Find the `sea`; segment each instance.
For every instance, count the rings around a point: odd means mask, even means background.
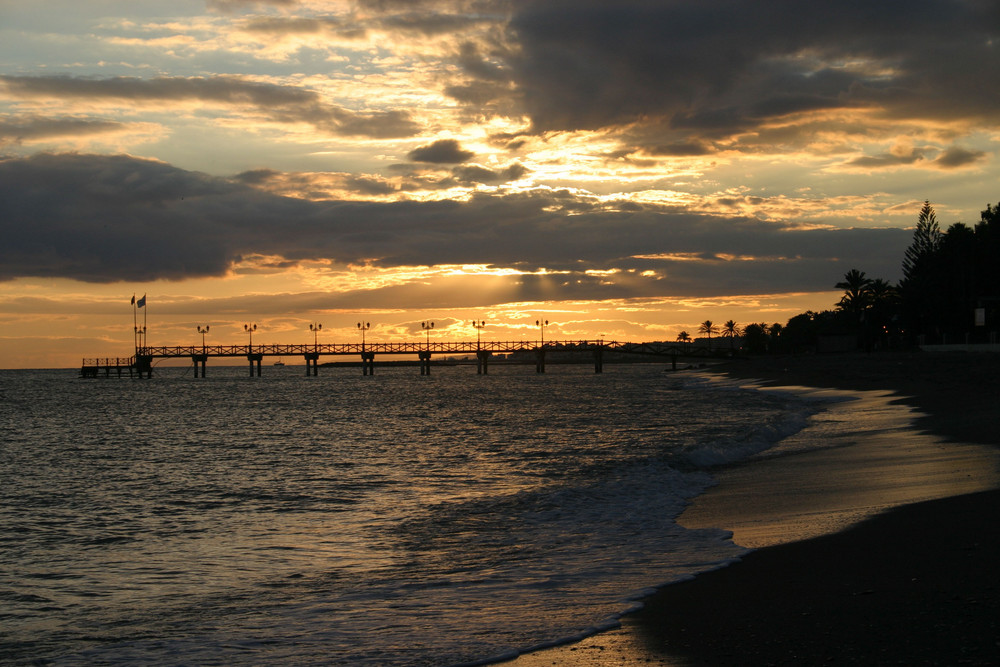
[[[733,562],[746,552],[723,530],[686,530],[674,521],[686,504],[713,484],[712,470],[760,454],[803,428],[821,405],[798,394],[754,389],[701,372],[672,372],[667,364],[606,365],[601,375],[586,365],[552,365],[541,375],[531,366],[493,365],[485,376],[473,366],[436,367],[425,377],[414,367],[380,367],[369,377],[358,367],[321,368],[317,377],[306,377],[304,366],[264,367],[262,377],[250,377],[247,367],[208,367],[205,379],[186,368],[156,367],[153,378],[79,378],[76,370],[0,370],[0,664],[85,665],[476,665],[492,663],[613,628],[657,588]]]

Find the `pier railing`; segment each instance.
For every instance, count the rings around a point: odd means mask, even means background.
[[[248,355],[281,356],[311,355],[416,354],[429,352],[433,354],[474,354],[479,352],[500,353],[511,353],[542,350],[548,352],[575,351],[597,351],[658,356],[707,356],[718,351],[686,343],[636,343],[595,340],[555,340],[546,342],[522,341],[477,341],[385,342],[310,344],[201,345],[179,346],[146,346],[137,348],[138,355],[156,358],[177,358],[201,355],[212,357],[244,357]]]
[[[102,373],[106,376],[110,376],[113,373],[119,376],[126,372],[131,376],[136,366],[136,357],[112,357],[108,358],[83,358],[80,372],[82,377],[96,377]]]
[[[416,355],[420,361],[421,374],[430,374],[431,355],[475,355],[479,373],[485,374],[492,354],[533,354],[537,372],[544,373],[546,358],[549,354],[582,361],[581,353],[590,353],[597,373],[602,372],[605,358],[626,358],[636,355],[670,358],[675,368],[678,357],[706,357],[720,354],[719,350],[687,343],[637,343],[601,340],[501,341],[424,341],[291,344],[153,346],[139,346],[132,358],[84,359],[81,371],[83,377],[109,376],[113,369],[119,376],[126,370],[131,376],[134,370],[140,377],[151,376],[153,363],[155,359],[189,358],[193,361],[196,378],[200,367],[203,378],[208,358],[245,358],[250,362],[250,375],[260,375],[263,357],[302,356],[306,362],[306,375],[318,375],[319,359],[324,356],[360,356],[365,375],[374,373],[376,355]]]

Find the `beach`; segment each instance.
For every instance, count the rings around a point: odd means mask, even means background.
[[[718,485],[694,500],[678,521],[688,527],[720,527],[733,531],[734,542],[756,549],[735,565],[661,588],[638,613],[623,618],[622,627],[575,644],[520,657],[518,667],[571,664],[578,665],[973,664],[996,664],[1000,658],[1000,579],[996,567],[1000,536],[997,520],[1000,515],[1000,438],[995,427],[1000,386],[1000,356],[953,353],[890,353],[768,357],[734,361],[712,370],[766,386],[815,387],[862,393],[858,405],[894,404],[911,411],[909,428],[876,433],[818,451],[767,458],[717,472]]]

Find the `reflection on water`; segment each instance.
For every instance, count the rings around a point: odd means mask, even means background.
[[[353,369],[323,369],[320,377],[302,378],[292,366],[258,378],[243,377],[244,368],[211,368],[208,378],[194,380],[187,369],[161,369],[157,378],[78,380],[62,372],[0,372],[0,518],[6,528],[0,538],[0,659],[81,662],[443,664],[476,660],[572,635],[621,614],[643,590],[726,561],[741,553],[718,531],[685,531],[672,521],[686,500],[711,482],[700,466],[745,457],[801,427],[812,407],[797,399],[709,383],[646,366],[608,368],[601,376],[583,367],[556,367],[543,376],[523,367],[497,369],[489,376],[476,376],[474,367],[448,368],[424,378],[413,369],[388,369],[371,378]]]

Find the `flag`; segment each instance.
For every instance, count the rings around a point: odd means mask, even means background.
[[[137,308],[143,308],[146,304],[146,296],[144,293],[144,296],[139,299],[136,303]]]
[[[133,307],[136,303],[136,299],[134,293],[131,299],[131,305],[133,305]]]

